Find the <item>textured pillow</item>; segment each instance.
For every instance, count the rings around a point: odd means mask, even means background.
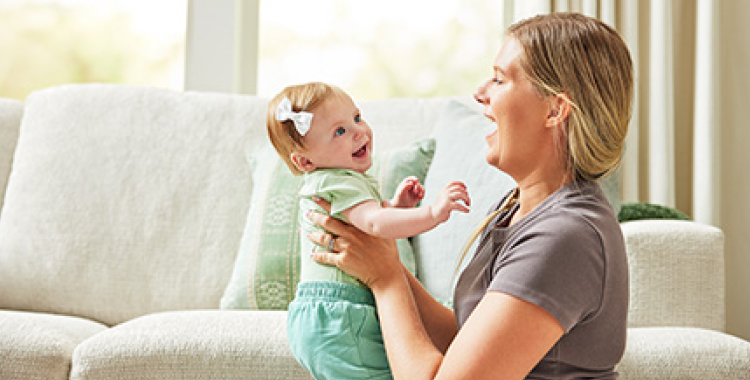
[[[294,296],[299,278],[299,255],[300,233],[298,225],[298,192],[302,182],[302,176],[294,177],[272,148],[267,148],[250,158],[252,168],[254,187],[249,214],[232,276],[221,301],[221,309],[285,309]],[[423,183],[435,150],[435,139],[424,139],[402,148],[376,154],[369,173],[377,179],[384,199],[391,198],[400,182],[407,176],[417,176]],[[407,239],[398,240],[402,262],[411,270],[415,267],[413,251]]]

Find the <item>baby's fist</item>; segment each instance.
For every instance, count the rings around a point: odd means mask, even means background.
[[[440,223],[447,221],[452,211],[457,211],[467,213],[469,212],[470,200],[466,185],[459,181],[454,181],[449,184],[441,191],[436,200],[431,207],[433,217]]]

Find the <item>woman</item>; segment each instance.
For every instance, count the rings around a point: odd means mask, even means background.
[[[512,176],[519,187],[503,198],[497,214],[484,229],[475,255],[458,280],[454,296],[455,311],[443,307],[400,265],[393,241],[374,238],[323,215],[313,212],[307,217],[331,233],[312,233],[309,238],[320,245],[332,247],[332,252],[314,254],[315,261],[335,265],[369,285],[375,298],[389,360],[395,379],[615,379],[614,369],[624,351],[628,300],[627,267],[624,244],[619,225],[596,180],[609,174],[619,164],[630,113],[632,93],[632,63],[626,46],[614,30],[599,21],[577,14],[554,14],[532,18],[512,26],[493,66],[493,77],[476,91],[475,99],[485,106],[485,115],[498,126],[487,138],[486,162]]]

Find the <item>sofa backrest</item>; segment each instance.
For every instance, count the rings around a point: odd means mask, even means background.
[[[23,103],[19,101],[7,99],[0,99],[0,211],[2,207],[8,178],[11,170],[12,160],[18,137],[21,119],[23,111]]]
[[[230,276],[248,214],[253,184],[247,157],[269,144],[265,130],[266,99],[239,95],[179,92],[149,88],[112,85],[70,85],[34,92],[27,100],[4,211],[0,215],[0,308],[78,315],[113,325],[144,314],[169,310],[216,308]],[[374,130],[376,151],[388,150],[428,136],[449,98],[431,100],[408,99],[365,102],[361,108]]]
[[[177,92],[147,88],[106,85],[73,85],[43,90],[28,97],[13,167],[0,220],[0,308],[80,315],[112,325],[152,311],[216,307],[231,270],[244,224],[252,188],[246,156],[262,139],[266,100],[246,96]]]

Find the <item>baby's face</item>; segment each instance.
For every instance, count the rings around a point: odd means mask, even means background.
[[[372,166],[372,130],[362,117],[358,108],[348,96],[333,96],[325,101],[313,111],[313,117],[310,130],[303,138],[305,149],[299,153],[306,161],[307,165],[302,165],[301,170],[307,172],[317,169],[328,168],[341,168],[348,169],[363,173]]]

